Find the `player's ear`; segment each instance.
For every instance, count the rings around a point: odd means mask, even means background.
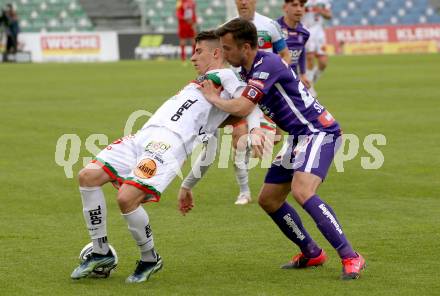
[[[221,48],[216,47],[214,50],[213,54],[215,58],[221,57],[222,56],[222,52]]]
[[[246,51],[248,51],[252,49],[249,43],[244,43],[243,45],[243,49]]]

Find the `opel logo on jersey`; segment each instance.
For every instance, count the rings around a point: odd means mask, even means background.
[[[197,100],[191,100],[189,99],[185,102],[184,102],[174,115],[171,118],[172,121],[178,121],[181,117],[182,116],[184,111],[188,109],[195,103],[199,100],[195,99]]]
[[[137,166],[135,170],[135,175],[143,179],[148,179],[152,177],[156,174],[157,168],[156,162],[152,159],[148,158],[147,159],[143,159]]]

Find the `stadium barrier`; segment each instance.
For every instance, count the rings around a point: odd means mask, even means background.
[[[112,32],[66,32],[64,33],[24,33],[20,35],[19,41],[22,46],[23,51],[31,54],[33,62],[96,62],[117,61],[121,59],[143,59],[166,58],[177,58],[181,52],[178,43],[178,38],[175,33],[152,34],[128,34]],[[327,50],[328,54],[343,54],[347,55],[376,54],[421,53],[440,53],[440,24],[424,24],[419,25],[383,26],[360,26],[332,27],[325,29],[328,43]],[[189,45],[187,52],[191,52]]]
[[[96,62],[119,61],[119,55],[118,37],[116,32],[87,32],[69,33],[61,32],[59,33],[24,33],[20,35],[20,41],[23,45],[23,50],[31,53],[33,62]]]
[[[329,54],[345,54],[349,55],[364,54],[387,54],[410,53],[436,53],[440,52],[440,24],[421,24],[419,25],[378,26],[329,27],[326,31],[328,46],[327,50]]]
[[[120,58],[124,60],[127,59],[146,59],[169,58],[171,59],[180,57],[179,39],[175,33],[149,34],[125,34],[123,33],[118,35],[119,39],[119,44]],[[189,55],[192,51],[191,46],[187,46],[186,51]]]

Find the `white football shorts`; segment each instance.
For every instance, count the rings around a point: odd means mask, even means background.
[[[313,27],[309,29],[310,35],[310,36],[306,44],[306,52],[309,53],[313,52],[319,55],[327,55],[326,48],[326,38],[324,29],[320,26],[313,26]]]
[[[147,193],[144,202],[153,201],[159,201],[161,194],[167,187],[177,174],[181,174],[181,168],[187,156],[183,143],[177,135],[167,128],[157,127],[149,127],[139,131],[134,135],[129,135],[115,141],[102,150],[95,158],[92,162],[97,164],[113,179],[113,185],[117,188],[123,184],[128,184],[136,187]]]

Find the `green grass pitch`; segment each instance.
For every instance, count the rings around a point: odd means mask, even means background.
[[[176,194],[181,180],[176,179],[163,195],[160,204],[146,204],[155,238],[155,244],[164,261],[164,268],[146,283],[128,286],[123,281],[134,269],[138,251],[119,212],[115,199],[115,191],[109,184],[105,189],[108,206],[108,238],[118,252],[120,261],[116,271],[110,278],[103,280],[86,279],[78,281],[70,280],[70,273],[77,264],[78,253],[89,240],[83,221],[77,180],[66,178],[63,168],[55,163],[56,142],[64,134],[77,134],[81,141],[80,156],[73,168],[74,177],[82,166],[83,157],[91,156],[85,147],[86,139],[92,134],[105,134],[111,141],[121,136],[128,116],[135,110],[143,109],[153,111],[196,75],[190,67],[183,67],[178,61],[128,62],[101,64],[50,64],[0,65],[0,118],[1,140],[0,175],[2,187],[0,202],[0,295],[323,295],[439,295],[440,285],[438,253],[440,249],[440,132],[440,94],[439,55],[403,55],[399,56],[333,57],[317,87],[321,101],[341,124],[345,133],[356,134],[360,140],[359,154],[344,164],[345,173],[338,173],[333,166],[327,179],[318,192],[335,210],[350,241],[366,258],[368,266],[360,280],[349,282],[339,280],[341,265],[336,253],[318,231],[313,222],[299,206],[295,205],[311,235],[326,249],[331,260],[321,268],[295,271],[278,268],[298,251],[281,233],[256,202],[242,208],[233,204],[238,191],[232,169],[212,168],[203,181],[195,188],[196,206],[190,214],[184,217],[177,212]],[[366,170],[361,167],[361,157],[369,156],[361,145],[366,135],[379,133],[386,136],[387,146],[378,146],[386,159],[379,170]],[[257,168],[250,171],[250,181],[253,197],[257,196],[265,173],[265,169]]]

